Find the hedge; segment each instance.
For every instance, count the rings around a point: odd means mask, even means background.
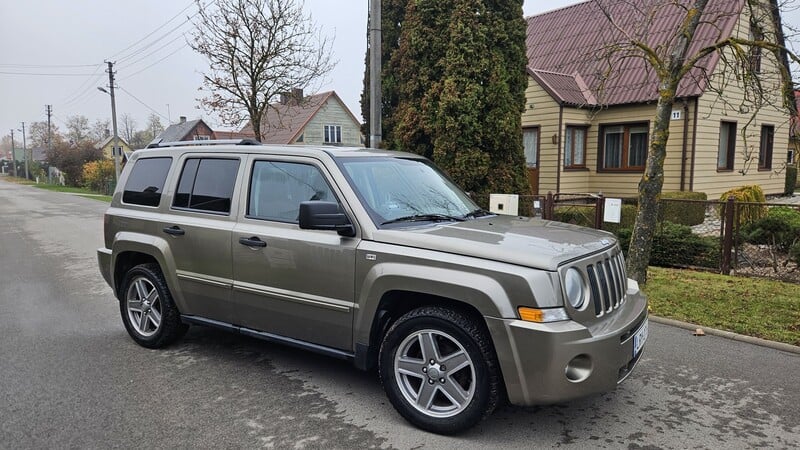
[[[713,237],[703,237],[693,234],[689,226],[664,221],[659,227],[653,239],[653,245],[649,265],[666,267],[681,266],[693,266],[711,268],[718,268],[720,264],[721,247],[719,238]],[[626,255],[629,246],[632,233],[631,229],[624,228],[617,231],[617,236]]]
[[[668,200],[692,200],[707,201],[707,194],[702,192],[665,192],[660,195],[658,222],[667,221],[690,226],[702,224],[705,220],[706,204],[697,202],[683,202],[677,201],[673,202]]]
[[[747,185],[729,190],[721,195],[720,201],[725,202],[730,198],[734,198],[736,202],[753,203],[765,203],[766,199],[762,189],[757,185]],[[739,219],[735,222],[742,226],[756,221],[766,216],[768,207],[760,205],[743,205],[736,208]],[[720,208],[720,217],[724,217],[724,206]]]

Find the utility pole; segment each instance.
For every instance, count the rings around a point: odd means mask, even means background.
[[[22,122],[22,126],[23,148],[23,155],[25,171],[25,176],[26,180],[29,179],[28,160],[26,141],[25,124],[25,122]]]
[[[370,0],[370,13],[369,22],[370,26],[369,35],[370,59],[370,146],[373,148],[378,148],[382,140],[382,113],[381,109],[382,103],[382,88],[381,84],[382,64],[382,33],[381,0]]]
[[[16,157],[14,138],[14,130],[12,129],[10,130],[11,134],[12,158],[13,175],[16,179],[17,176]]]
[[[46,107],[48,132],[47,137],[47,152],[48,158],[52,154],[51,137],[51,123],[52,109],[52,105],[45,105]],[[49,168],[48,169],[48,183],[52,184],[52,181]]]
[[[51,123],[52,109],[52,105],[45,105],[46,106],[47,122],[47,127],[48,132],[47,139],[47,144],[48,154],[51,150]]]
[[[114,89],[115,89],[113,65],[114,63],[110,61],[106,61],[108,67],[107,72],[109,75],[109,94],[111,98],[112,120],[114,142],[113,147],[113,152],[115,171],[115,185],[118,181],[120,172],[120,158],[121,149],[119,146],[119,140],[117,124],[116,110]]]

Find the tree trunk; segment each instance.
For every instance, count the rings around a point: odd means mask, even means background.
[[[630,243],[627,261],[628,276],[642,284],[646,283],[647,269],[651,253],[652,241],[657,224],[658,212],[658,198],[664,182],[664,173],[663,166],[666,154],[672,108],[674,104],[676,87],[662,85],[658,102],[654,126],[644,173],[639,184],[639,203],[636,220]]]

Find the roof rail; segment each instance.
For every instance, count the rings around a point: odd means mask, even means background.
[[[150,143],[146,148],[150,149],[155,148],[175,147],[182,146],[193,146],[216,145],[261,145],[261,142],[251,138],[245,138],[241,139],[233,139],[211,140],[176,141],[172,142],[163,142],[159,141]]]

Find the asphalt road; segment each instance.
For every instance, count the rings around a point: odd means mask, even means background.
[[[566,404],[531,408],[504,407],[474,429],[457,437],[442,437],[417,430],[404,422],[388,403],[374,373],[362,373],[341,361],[195,326],[180,343],[165,350],[149,350],[136,346],[123,330],[116,301],[97,270],[95,249],[102,244],[102,216],[106,204],[95,200],[10,184],[0,178],[0,448],[234,448],[249,447],[300,448],[553,448],[800,448],[800,356],[711,336],[695,337],[685,330],[652,323],[644,358],[633,375],[614,392]]]

